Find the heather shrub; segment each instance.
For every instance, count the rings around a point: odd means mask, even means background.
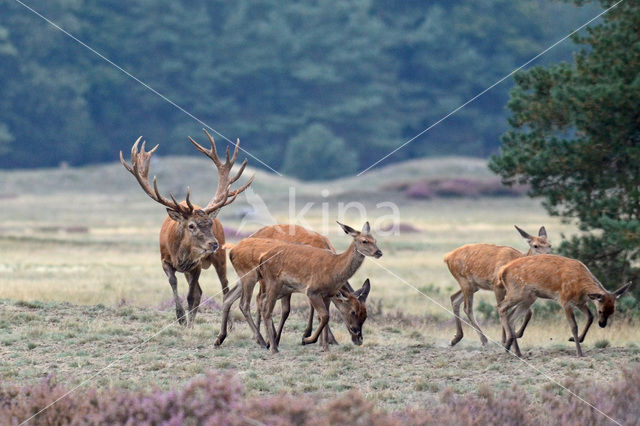
[[[490,424],[513,425],[603,425],[611,423],[609,419],[579,399],[564,392],[558,394],[556,386],[537,397],[516,386],[496,393],[487,386],[480,386],[475,394],[455,395],[450,388],[440,393],[440,402],[434,409],[412,408],[390,414],[378,409],[357,391],[348,392],[331,399],[322,400],[310,395],[286,395],[246,398],[241,384],[232,374],[211,372],[195,378],[179,389],[140,391],[82,389],[71,393],[30,421],[30,425],[196,425],[241,425],[258,423],[278,426],[299,425],[365,425],[384,426],[407,425],[471,425]],[[626,370],[616,382],[605,385],[595,383],[565,384],[609,416],[622,424],[637,424],[640,417],[640,370],[637,365]],[[0,390],[0,425],[17,425],[66,394],[68,389],[57,384],[54,378],[50,377],[36,384],[24,386],[3,386]]]
[[[427,199],[435,197],[478,197],[482,196],[507,197],[505,196],[514,197],[522,196],[527,193],[528,187],[521,185],[517,185],[510,187],[504,186],[499,179],[483,180],[476,180],[461,178],[454,178],[450,179],[428,180],[422,180],[414,182],[406,186],[405,195],[410,198],[419,199]]]

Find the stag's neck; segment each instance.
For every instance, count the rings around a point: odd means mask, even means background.
[[[335,281],[341,286],[350,278],[351,278],[362,264],[364,260],[365,256],[358,252],[355,245],[355,242],[353,242],[346,251],[337,256],[337,263],[334,276]]]
[[[181,272],[190,271],[199,267],[204,254],[194,249],[194,245],[190,240],[187,233],[184,230],[180,229],[176,235],[177,237],[176,257],[175,258],[177,265],[175,265],[177,270]]]

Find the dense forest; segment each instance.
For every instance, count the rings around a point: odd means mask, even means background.
[[[174,2],[166,0],[139,0],[128,2],[104,2],[93,0],[28,1],[27,4],[124,69],[230,139],[240,138],[244,147],[276,170],[306,179],[330,177],[357,172],[430,125],[598,13],[595,7],[586,8],[551,0],[489,0],[481,2],[445,0],[396,2],[377,0],[330,2],[260,0]],[[75,165],[116,160],[119,149],[128,149],[138,135],[161,145],[159,154],[193,154],[187,135],[202,139],[201,124],[49,24],[16,1],[0,3],[0,168],[56,166],[62,162]],[[507,125],[506,101],[514,80],[508,79],[389,159],[395,161],[419,156],[449,154],[487,156],[496,151]],[[572,59],[574,44],[566,41],[543,58],[542,64]]]

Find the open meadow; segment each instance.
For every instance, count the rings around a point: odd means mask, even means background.
[[[363,176],[330,182],[303,183],[258,172],[249,198],[259,196],[275,221],[288,222],[290,214],[290,188],[295,188],[295,213],[312,202],[304,218],[314,230],[325,230],[339,252],[351,242],[335,223],[341,203],[360,202],[375,230],[390,224],[381,218],[391,211],[380,202],[391,202],[399,208],[401,228],[398,235],[376,236],[384,255],[381,259],[367,258],[350,283],[357,288],[369,277],[372,285],[362,347],[352,345],[347,331],[334,310],[331,325],[340,345],[324,353],[318,345],[300,346],[307,310],[303,295],[293,295],[293,312],[286,325],[279,355],[257,347],[236,305],[233,310],[233,328],[221,348],[212,346],[220,324],[221,288],[213,268],[202,272],[203,303],[193,328],[187,330],[176,323],[171,290],[160,265],[157,238],[166,211],[143,194],[132,177],[118,164],[72,169],[0,172],[0,383],[35,383],[51,373],[66,386],[134,389],[173,389],[210,370],[230,371],[241,381],[248,396],[291,394],[328,398],[353,388],[382,410],[395,411],[408,407],[429,408],[439,405],[444,391],[461,395],[504,391],[516,385],[526,390],[533,404],[549,392],[567,399],[566,392],[553,382],[579,389],[582,382],[614,383],[624,368],[638,368],[640,357],[640,333],[637,320],[617,314],[608,328],[592,327],[583,345],[586,357],[577,359],[565,317],[542,301],[535,303],[534,316],[521,344],[526,363],[502,349],[493,293],[479,291],[475,298],[475,314],[491,342],[483,348],[476,333],[465,325],[465,338],[455,347],[448,346],[455,330],[449,297],[459,288],[442,261],[443,254],[465,243],[482,242],[509,245],[525,252],[527,245],[513,227],[514,223],[533,234],[543,224],[554,246],[577,228],[547,215],[539,201],[523,197],[462,197],[411,199],[397,188],[421,179],[467,178],[471,180],[493,179],[482,160],[448,158],[433,160],[419,160],[375,170]],[[183,198],[188,184],[197,203],[206,203],[216,182],[208,163],[200,158],[163,157],[153,167],[161,188]],[[218,216],[226,228],[244,234],[257,230],[266,219],[246,213],[257,203],[242,196]],[[357,209],[348,209],[343,221],[359,230],[362,220]],[[178,277],[180,296],[186,296],[186,283],[181,273]],[[237,278],[229,262],[228,277],[232,286]],[[621,283],[603,283],[611,290]],[[227,236],[231,244],[239,239]]]

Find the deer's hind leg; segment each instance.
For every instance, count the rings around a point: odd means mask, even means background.
[[[487,339],[479,325],[478,325],[474,315],[473,308],[473,304],[474,294],[476,289],[470,282],[468,287],[463,287],[462,291],[464,298],[464,310],[472,326],[476,331],[480,337],[481,343],[483,346],[487,344]]]

